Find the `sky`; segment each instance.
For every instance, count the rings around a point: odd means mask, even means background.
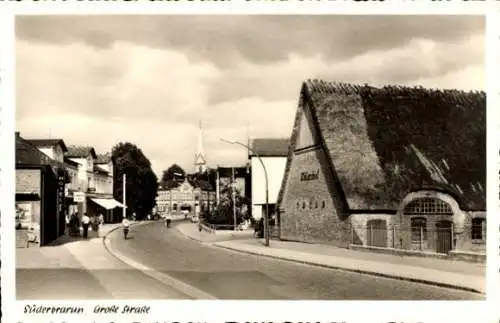
[[[175,162],[191,173],[197,147],[199,122],[202,122],[205,157],[209,166],[243,165],[246,161],[246,150],[242,147],[225,143],[219,139],[247,142],[248,138],[286,138],[290,136],[301,85],[304,80],[318,78],[328,81],[366,83],[377,86],[385,84],[418,85],[426,87],[483,90],[485,85],[485,20],[478,16],[266,16],[173,16],[16,16],[16,128],[24,138],[62,138],[67,145],[93,146],[99,154],[107,152],[118,142],[130,142],[138,146],[150,160],[157,176]]]

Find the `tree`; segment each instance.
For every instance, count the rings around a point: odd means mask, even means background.
[[[135,211],[137,220],[143,219],[150,213],[156,202],[157,191],[158,187],[157,182],[157,178],[151,167],[151,162],[136,145],[127,142],[117,144],[112,150],[112,158],[114,166],[114,188],[113,192],[116,199],[121,201],[123,194],[123,174],[126,174],[126,202],[128,215]]]
[[[168,181],[171,180],[175,181],[184,180],[184,179],[186,175],[185,171],[178,165],[177,164],[173,164],[167,169],[163,171],[162,177],[162,181],[163,183]]]
[[[220,193],[220,198],[219,203],[211,214],[208,214],[206,219],[209,223],[213,224],[224,225],[229,225],[234,226],[234,221],[233,198],[232,196],[233,192],[233,188],[231,183],[227,183],[221,188]],[[236,224],[240,224],[244,220],[245,220],[249,217],[249,213],[247,211],[247,207],[248,203],[247,198],[242,195],[239,189],[235,188],[234,191],[235,195],[234,202],[235,200],[236,220]]]

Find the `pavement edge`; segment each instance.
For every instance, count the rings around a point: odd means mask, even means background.
[[[108,244],[109,240],[109,235],[120,228],[119,225],[105,233],[103,239],[103,246],[109,253],[120,261],[154,279],[165,285],[175,289],[195,299],[210,300],[214,300],[218,299],[214,296],[185,283],[170,276],[159,272],[135,261],[125,256],[119,252],[110,248]],[[151,223],[138,223],[133,225],[135,227]]]
[[[433,281],[429,280],[395,275],[386,274],[377,272],[359,269],[354,269],[314,262],[279,256],[271,255],[260,252],[240,249],[224,245],[215,242],[212,246],[236,252],[260,256],[285,261],[326,268],[368,275],[411,282],[418,283],[440,287],[447,288],[486,295],[485,293],[474,288]]]

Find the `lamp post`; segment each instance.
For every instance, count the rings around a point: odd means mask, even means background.
[[[268,180],[268,176],[266,168],[260,156],[253,151],[249,146],[237,141],[229,141],[221,138],[221,141],[225,142],[229,144],[236,144],[244,147],[247,149],[257,157],[263,168],[265,177],[266,206],[266,210],[264,216],[264,230],[265,246],[269,246],[269,211],[269,199]]]

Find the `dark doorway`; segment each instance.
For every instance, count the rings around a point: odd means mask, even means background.
[[[182,211],[186,211],[190,212],[192,211],[192,207],[189,205],[182,205],[180,209]]]
[[[386,220],[377,219],[375,220],[371,220],[367,221],[367,244],[370,246],[379,247],[383,247],[383,248],[387,247],[387,229]]]
[[[452,251],[452,221],[443,220],[436,223],[437,236],[436,245],[436,251],[439,253],[448,254],[451,249]]]

